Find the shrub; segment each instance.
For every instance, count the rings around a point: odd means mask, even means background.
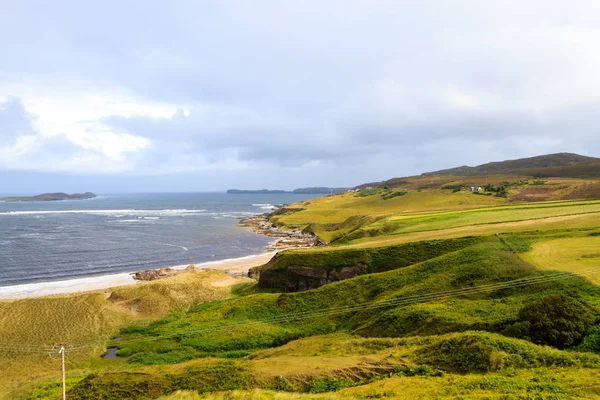
[[[406,195],[409,192],[405,191],[395,191],[397,192],[393,192],[386,194],[385,193],[382,197],[383,200],[387,200],[391,199],[395,197],[398,197]]]
[[[535,343],[551,345],[560,348],[570,347],[579,343],[583,337],[585,332],[593,326],[596,318],[595,312],[587,305],[581,301],[573,297],[561,294],[549,296],[535,301],[522,308],[519,313],[519,320],[516,325],[520,334],[529,339]]]
[[[119,357],[127,357],[131,355],[132,353],[132,349],[130,348],[123,348],[116,351],[116,355]]]
[[[579,351],[589,351],[593,352],[600,353],[600,325],[596,325],[589,330],[579,345],[575,349]]]
[[[307,392],[310,393],[319,393],[332,392],[336,391],[352,386],[353,382],[345,379],[336,379],[329,377],[323,379],[315,380],[309,384]]]

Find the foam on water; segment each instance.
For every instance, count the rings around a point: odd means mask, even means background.
[[[14,211],[0,212],[0,216],[37,215],[66,214],[80,214],[101,215],[122,217],[130,215],[161,216],[168,216],[175,215],[179,216],[183,215],[192,214],[205,213],[206,209],[200,209],[196,210],[192,209],[175,209],[153,210],[121,209],[111,210],[43,210],[21,211]]]
[[[262,252],[269,244],[271,239],[237,227],[237,219],[258,214],[281,204],[307,200],[310,196],[287,194],[267,195],[263,194],[230,196],[223,193],[181,193],[177,194],[128,194],[94,199],[93,203],[86,201],[23,203],[0,203],[0,287],[4,292],[14,285],[37,285],[47,281],[50,288],[60,282],[92,276],[121,274],[142,269],[157,268],[168,265],[187,265],[191,263],[233,258]],[[16,291],[28,291],[28,286]]]

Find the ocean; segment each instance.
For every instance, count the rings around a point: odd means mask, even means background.
[[[94,199],[73,201],[0,203],[0,287],[66,280],[134,271],[161,267],[214,261],[241,257],[265,252],[265,247],[273,240],[237,226],[238,218],[259,214],[272,210],[275,205],[292,203],[316,197],[311,195],[277,194],[172,193],[168,194],[128,194],[100,196]]]

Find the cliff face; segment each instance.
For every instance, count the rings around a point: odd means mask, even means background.
[[[369,266],[365,264],[360,263],[354,267],[343,267],[339,271],[316,267],[311,267],[299,265],[292,265],[283,270],[258,272],[260,271],[252,270],[249,276],[256,279],[258,274],[259,287],[283,290],[287,292],[294,292],[317,288],[333,282],[352,278],[356,276],[368,273]]]
[[[364,274],[382,272],[405,267],[467,247],[485,239],[470,237],[456,239],[427,241],[378,248],[356,249],[332,249],[317,251],[287,251],[278,253],[270,262],[263,266],[250,269],[249,276],[258,280],[259,287],[276,289],[288,292],[294,292],[317,288],[330,283],[347,279]]]

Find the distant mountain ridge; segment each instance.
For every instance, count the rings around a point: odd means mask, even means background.
[[[335,194],[339,193],[344,192],[351,188],[340,188],[318,187],[309,187],[307,188],[302,188],[294,189],[293,191],[277,190],[259,189],[261,190],[249,190],[231,189],[227,190],[227,194],[279,194],[283,193],[304,194]]]
[[[589,157],[571,153],[557,153],[526,158],[487,163],[477,166],[463,166],[424,173],[417,176],[392,178],[384,181],[367,183],[357,186],[357,190],[369,187],[381,187],[385,186],[394,187],[409,185],[419,186],[417,182],[438,177],[445,177],[450,180],[454,177],[460,178],[514,176],[537,178],[600,178],[600,158]],[[422,187],[436,187],[434,183],[423,183]]]
[[[533,171],[540,171],[543,169],[550,169],[548,172],[561,167],[566,168],[578,165],[600,164],[600,158],[589,157],[571,153],[555,153],[557,154],[543,155],[534,157],[488,163],[473,167],[468,166],[464,166],[425,173],[421,176],[449,175],[460,176],[472,176],[494,174],[527,174]]]
[[[23,202],[46,201],[76,200],[92,199],[98,196],[92,192],[78,193],[74,194],[70,194],[59,192],[54,193],[44,193],[39,195],[26,197],[6,197],[0,198],[0,201],[7,202]]]

